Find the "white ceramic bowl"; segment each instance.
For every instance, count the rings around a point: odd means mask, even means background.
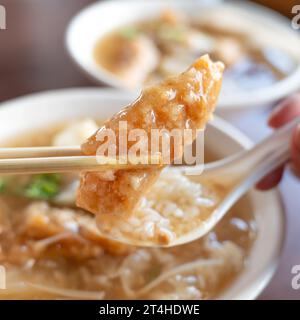
[[[113,0],[98,2],[89,6],[73,18],[66,31],[66,46],[70,55],[79,67],[97,81],[116,88],[127,89],[123,82],[97,64],[93,56],[93,50],[97,41],[104,35],[120,26],[158,16],[164,8],[173,8],[187,13],[187,15],[195,18],[205,14],[208,10],[217,13],[220,9],[235,13],[243,23],[235,21],[238,29],[247,28],[253,30],[255,39],[259,38],[264,43],[269,42],[290,51],[295,60],[299,62],[298,67],[287,77],[271,86],[247,92],[229,92],[221,94],[218,110],[261,106],[277,100],[300,88],[300,36],[292,29],[290,21],[276,13],[260,6],[243,2],[225,3],[216,0],[210,1],[152,0],[151,1]]]
[[[132,100],[132,95],[118,92],[112,89],[101,90],[97,89],[67,89],[36,94],[9,101],[0,105],[0,143],[10,137],[18,135],[30,130],[42,128],[71,119],[87,116],[106,119]],[[253,190],[248,194],[257,222],[259,232],[249,256],[247,265],[232,285],[218,298],[223,299],[254,299],[268,283],[276,268],[282,245],[285,225],[281,197],[277,191],[262,193]],[[205,138],[205,142],[217,156],[221,158],[229,155],[251,146],[251,142],[239,131],[221,119],[217,118],[208,126]]]

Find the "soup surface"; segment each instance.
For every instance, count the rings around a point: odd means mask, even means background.
[[[208,52],[213,60],[219,60],[224,62],[226,66],[223,88],[223,92],[246,91],[266,87],[283,78],[294,70],[296,63],[293,57],[286,51],[274,45],[258,41],[254,30],[242,30],[243,21],[233,23],[240,18],[228,16],[228,11],[209,18],[209,14],[203,18],[195,19],[173,11],[165,11],[157,18],[122,27],[100,39],[94,49],[94,57],[97,63],[115,75],[129,87],[139,86],[143,83],[153,83],[167,76],[176,74],[186,69],[195,58]]]
[[[241,200],[221,222],[218,226],[203,238],[188,244],[177,247],[160,249],[132,247],[105,239],[99,234],[93,215],[74,206],[79,177],[75,174],[53,174],[29,176],[1,177],[0,182],[0,264],[6,268],[7,280],[7,290],[0,290],[0,298],[37,299],[63,298],[78,299],[204,299],[217,297],[238,275],[247,261],[247,255],[255,238],[256,226],[247,197]],[[11,140],[5,146],[75,145],[80,143],[99,127],[91,118],[53,128],[40,130],[38,135],[34,132]],[[171,209],[180,216],[179,206],[183,203],[188,203],[190,195],[186,190],[182,190],[183,184],[189,188],[189,183],[163,173],[149,193],[148,198],[155,205],[167,199]],[[202,185],[194,183],[192,191],[196,192]],[[164,187],[168,184],[174,187],[168,190]],[[164,195],[156,191],[165,189]],[[177,180],[182,184],[176,186]]]

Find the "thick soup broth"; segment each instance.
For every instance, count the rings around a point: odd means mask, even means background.
[[[133,247],[103,239],[97,231],[95,220],[93,215],[76,207],[72,199],[78,178],[78,173],[70,174],[9,177],[1,177],[0,210],[0,265],[5,266],[7,275],[7,290],[0,290],[0,298],[35,299],[65,298],[79,299],[205,299],[217,297],[239,274],[247,262],[247,256],[255,237],[256,228],[249,201],[245,196],[210,233],[201,239],[179,247],[154,249]],[[7,142],[6,146],[45,146],[55,144],[57,137],[69,125],[64,125],[42,130],[17,137]],[[152,195],[153,201],[159,201],[158,195]],[[209,151],[208,160],[216,159]]]

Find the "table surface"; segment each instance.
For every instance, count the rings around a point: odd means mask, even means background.
[[[7,15],[7,30],[0,30],[0,102],[25,94],[45,90],[70,87],[95,86],[71,61],[64,47],[64,31],[67,24],[73,15],[86,5],[95,1],[83,0],[55,0],[2,0],[1,4],[6,7]],[[281,188],[286,209],[287,221],[287,235],[279,267],[271,282],[259,297],[261,299],[300,299],[300,290],[293,290],[291,286],[291,269],[293,265],[300,264],[300,203],[299,199],[300,191],[300,183],[291,174],[286,173]],[[234,114],[224,114],[225,118],[233,123],[255,141],[259,140],[269,132],[265,124],[270,110],[255,110]]]

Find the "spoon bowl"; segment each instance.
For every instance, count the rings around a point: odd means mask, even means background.
[[[300,117],[297,117],[291,122],[284,126],[252,148],[241,152],[237,154],[219,161],[206,165],[204,169],[196,166],[193,168],[187,167],[181,168],[181,171],[189,175],[197,175],[198,172],[202,172],[201,177],[201,181],[205,186],[205,181],[216,185],[220,188],[226,191],[221,199],[208,218],[197,228],[187,234],[176,239],[171,246],[180,245],[195,240],[203,236],[213,229],[229,210],[247,191],[269,173],[289,160],[290,139],[293,131],[300,123]]]
[[[300,117],[297,117],[290,123],[280,129],[249,150],[243,151],[233,156],[214,163],[209,164],[205,167],[197,165],[193,167],[187,166],[180,167],[176,166],[165,169],[174,176],[180,174],[190,176],[191,181],[200,182],[202,186],[207,187],[218,195],[215,204],[203,212],[203,208],[199,205],[201,217],[187,214],[179,223],[175,214],[164,217],[170,221],[171,229],[174,234],[171,240],[166,243],[148,239],[131,237],[134,227],[131,225],[131,232],[127,233],[128,237],[121,232],[118,236],[111,234],[111,225],[104,233],[101,226],[106,224],[106,221],[100,221],[99,227],[104,236],[124,243],[137,246],[160,247],[169,247],[181,245],[195,240],[203,236],[213,229],[235,203],[253,186],[269,173],[289,160],[289,152],[291,135],[296,126],[300,124]],[[122,220],[122,214],[115,217],[116,225],[128,224],[130,226],[130,218]],[[139,219],[138,214],[134,218]],[[178,226],[176,229],[176,222]]]

